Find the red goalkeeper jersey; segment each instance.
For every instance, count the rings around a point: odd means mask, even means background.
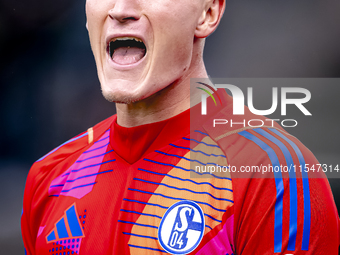
[[[223,105],[215,108],[213,113],[200,122],[190,124],[190,110],[164,121],[131,128],[120,127],[113,116],[60,146],[35,162],[28,176],[25,189],[22,221],[22,234],[27,254],[61,255],[78,254],[129,254],[133,255],[154,254],[219,254],[223,255],[278,254],[338,254],[339,232],[339,217],[328,182],[322,172],[312,175],[305,170],[300,171],[299,166],[319,164],[313,154],[294,137],[288,134],[280,126],[258,128],[221,125],[213,129],[212,119],[223,119],[232,117],[232,100],[225,92],[221,93]],[[262,176],[255,174],[241,175],[239,171],[253,168],[267,167],[268,173]],[[230,170],[220,175],[211,170],[214,165]],[[290,168],[296,166],[296,171],[268,171],[277,168]],[[249,112],[242,119],[255,118]],[[235,121],[242,122],[241,117],[235,117]],[[201,166],[194,169],[193,164]],[[230,172],[233,168],[239,172]]]

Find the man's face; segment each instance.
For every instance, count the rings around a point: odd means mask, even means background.
[[[198,21],[204,9],[205,0],[87,0],[86,8],[89,36],[97,67],[98,74],[104,97],[110,101],[125,103],[131,103],[146,98],[159,91],[180,78],[188,71],[191,63],[195,33]]]

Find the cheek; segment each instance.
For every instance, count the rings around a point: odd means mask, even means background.
[[[95,0],[87,0],[86,3],[85,8],[87,20],[90,23],[92,23],[96,16],[96,11],[97,13],[96,6],[97,1]]]
[[[95,4],[96,1],[94,0],[90,0],[86,1],[86,14],[88,31],[91,43],[92,45],[93,43],[94,35],[96,30],[98,15],[96,11]]]
[[[182,76],[189,67],[192,59],[193,44],[196,25],[196,18],[198,15],[198,11],[191,8],[185,9],[175,8],[168,5],[168,10],[165,5],[159,4],[157,11],[152,13],[149,17],[154,35],[154,47],[150,75],[152,76],[152,80],[161,85],[169,84]]]
[[[192,23],[184,22],[180,22],[180,19],[174,18],[176,19],[163,19],[162,24],[158,23],[157,27],[155,27],[155,46],[157,47],[156,52],[161,54],[155,56],[157,59],[164,58],[159,60],[162,61],[164,65],[170,65],[175,69],[179,69],[190,64],[191,56],[193,49],[193,43],[194,37],[195,27]],[[163,67],[166,69],[169,69],[165,66]],[[178,65],[177,68],[173,65]]]
[[[94,0],[87,0],[86,3],[86,14],[88,29],[89,37],[91,45],[92,50],[96,60],[100,60],[96,58],[98,58],[100,54],[101,50],[101,45],[103,25],[104,25],[107,14],[106,7],[107,9],[106,2],[108,1],[102,0],[104,1]]]
[[[92,33],[100,33],[101,29],[101,27],[105,21],[108,15],[108,11],[110,10],[109,1],[107,0],[100,1],[98,0],[87,0],[86,3],[86,16],[89,28],[89,32]]]
[[[151,23],[154,31],[155,43],[161,46],[166,46],[166,50],[170,50],[175,48],[178,53],[183,53],[187,50],[189,50],[193,43],[195,31],[200,14],[199,8],[197,8],[197,5],[190,5],[184,6],[184,4],[178,4],[178,1],[171,0],[171,4],[159,4],[159,8],[153,9],[152,15],[150,15]],[[168,0],[163,0],[164,2],[168,2]],[[182,0],[185,2],[187,0]]]

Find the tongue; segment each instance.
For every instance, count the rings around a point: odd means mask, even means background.
[[[120,47],[116,49],[115,49],[113,54],[112,57],[113,61],[121,65],[127,65],[136,63],[143,58],[145,53],[145,49],[140,48],[136,47]]]

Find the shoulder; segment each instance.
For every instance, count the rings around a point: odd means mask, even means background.
[[[322,169],[318,169],[320,165],[313,153],[295,137],[291,135],[276,123],[269,120],[262,116],[254,115],[246,111],[245,115],[239,116],[232,115],[231,109],[226,107],[210,118],[203,124],[202,129],[221,149],[226,157],[232,178],[235,212],[235,224],[234,233],[236,240],[236,249],[243,254],[250,254],[255,250],[262,254],[279,252],[298,251],[310,251],[314,254],[320,254],[321,250],[334,252],[338,246],[338,214],[327,178]],[[227,124],[213,125],[216,120]],[[322,247],[322,243],[328,243],[327,247]]]
[[[30,187],[34,186],[43,179],[59,164],[66,161],[72,161],[73,156],[77,155],[83,151],[101,137],[110,127],[112,123],[116,118],[116,115],[114,115],[90,128],[86,131],[70,139],[64,143],[54,149],[36,161],[32,166],[28,175],[26,183],[26,190]]]
[[[290,134],[277,123],[273,120],[263,116],[255,115],[245,106],[245,111],[244,115],[233,115],[233,109],[230,97],[227,105],[216,113],[205,120],[202,126],[202,130],[210,136],[226,155],[229,163],[241,166],[241,164],[257,166],[267,162],[273,165],[291,165],[297,167],[303,166],[307,163],[315,164],[319,163],[309,149],[302,144],[297,138]]]

